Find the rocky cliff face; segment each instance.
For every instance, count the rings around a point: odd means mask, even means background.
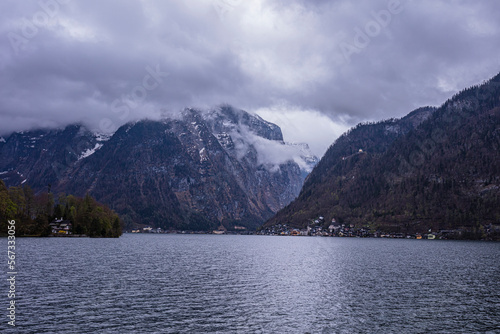
[[[110,137],[94,134],[79,125],[68,126],[65,130],[35,131],[11,134],[1,145],[0,177],[9,185],[18,185],[24,182],[39,191],[45,190],[48,184],[52,184],[52,191],[83,195],[88,192],[98,200],[107,204],[121,215],[129,226],[137,223],[170,228],[204,230],[224,226],[230,229],[236,226],[243,226],[251,229],[256,227],[294,199],[300,191],[305,176],[316,161],[304,146],[285,144],[280,128],[256,116],[229,106],[224,106],[210,111],[184,110],[180,118],[157,121],[146,120],[124,125]]]
[[[63,174],[72,167],[89,152],[100,146],[105,138],[94,134],[79,125],[71,125],[62,130],[37,130],[12,134],[6,139],[1,140],[0,151],[0,176],[8,186],[14,186],[26,183],[35,189],[46,189],[47,185],[56,185]]]

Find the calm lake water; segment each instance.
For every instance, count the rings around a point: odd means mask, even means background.
[[[354,239],[339,238],[202,235],[135,235],[127,234],[118,239],[34,238],[17,239],[16,333],[429,333],[500,333],[500,243],[426,240]],[[3,310],[1,331],[9,334],[6,315],[8,286],[2,278],[0,303]],[[6,237],[0,241],[6,262]]]

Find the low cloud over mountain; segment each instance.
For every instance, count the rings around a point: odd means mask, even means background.
[[[146,117],[159,119],[162,114],[178,114],[185,107],[209,108],[224,102],[252,111],[267,110],[285,116],[288,110],[298,110],[308,117],[316,117],[316,123],[329,122],[329,129],[342,128],[321,137],[310,138],[316,154],[322,154],[330,143],[348,127],[360,121],[402,116],[405,112],[421,105],[436,105],[463,87],[476,83],[500,69],[499,51],[500,4],[494,1],[472,2],[385,0],[342,1],[268,0],[255,1],[225,0],[152,1],[96,1],[30,0],[0,2],[0,134],[41,126],[56,127],[80,121],[94,129],[115,130],[125,123]],[[308,125],[308,134],[315,131],[315,126]]]

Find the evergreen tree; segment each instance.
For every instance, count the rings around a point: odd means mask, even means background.
[[[1,234],[5,234],[7,230],[7,220],[16,219],[16,235],[33,235],[46,236],[52,233],[49,223],[55,219],[63,218],[72,222],[74,234],[86,234],[92,237],[118,237],[123,233],[119,216],[107,207],[97,202],[88,194],[83,198],[79,198],[69,195],[60,194],[55,204],[52,193],[45,193],[35,196],[29,186],[7,188],[4,182],[0,179],[0,222]]]

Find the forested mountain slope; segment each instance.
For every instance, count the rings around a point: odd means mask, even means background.
[[[332,218],[351,224],[389,231],[413,233],[430,229],[460,229],[474,233],[479,233],[500,221],[500,74],[483,84],[466,89],[456,95],[436,110],[429,108],[420,109],[399,120],[392,120],[371,124],[361,124],[341,136],[329,149],[307,179],[298,198],[267,222],[265,226],[280,224],[303,227],[320,215],[326,218],[326,225]]]

